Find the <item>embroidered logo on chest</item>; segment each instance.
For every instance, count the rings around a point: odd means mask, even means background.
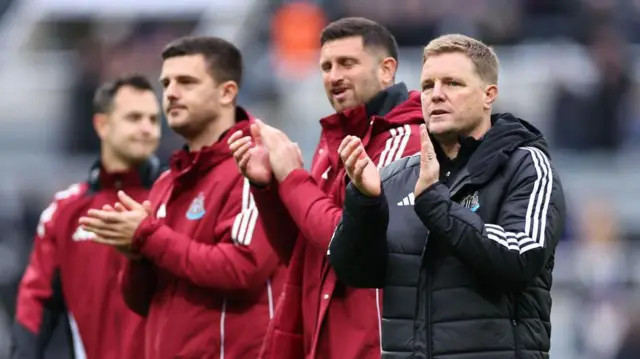
[[[192,202],[186,213],[186,218],[190,220],[199,220],[204,216],[206,212],[204,204],[204,193],[201,192]]]
[[[478,191],[475,191],[474,193],[463,198],[461,202],[459,203],[464,207],[470,209],[471,211],[475,212],[480,208],[479,197]]]

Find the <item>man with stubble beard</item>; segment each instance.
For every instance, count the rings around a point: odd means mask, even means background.
[[[298,147],[282,132],[261,122],[251,126],[251,137],[238,132],[231,136],[229,143],[241,171],[251,181],[256,203],[263,216],[268,240],[289,269],[283,296],[267,338],[260,358],[279,359],[321,358],[326,359],[368,359],[380,357],[379,329],[380,325],[379,290],[351,288],[338,281],[326,258],[327,251],[333,231],[341,216],[346,180],[346,173],[338,155],[338,149],[342,139],[349,135],[363,137],[364,148],[379,168],[419,150],[418,126],[422,121],[419,92],[408,92],[406,85],[394,81],[398,64],[397,45],[391,33],[378,23],[362,18],[345,18],[329,24],[322,32],[319,64],[328,99],[336,112],[320,120],[322,132],[310,171],[303,169]]]
[[[163,62],[161,78],[164,106],[170,127],[185,139],[186,146],[171,157],[170,170],[158,179],[150,194],[150,203],[140,204],[121,192],[116,211],[91,211],[82,221],[86,228],[97,235],[96,241],[113,246],[124,247],[142,258],[130,260],[122,273],[120,284],[125,300],[132,309],[148,317],[145,343],[146,357],[155,359],[196,358],[256,359],[279,295],[284,272],[274,251],[266,240],[249,187],[249,183],[237,169],[227,144],[228,137],[237,131],[246,132],[254,120],[247,111],[235,104],[242,76],[242,56],[233,44],[216,37],[181,38],[167,46],[162,54]]]

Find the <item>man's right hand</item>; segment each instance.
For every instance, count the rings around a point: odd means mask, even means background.
[[[267,186],[272,182],[273,174],[270,164],[269,155],[262,141],[260,130],[256,124],[252,124],[250,128],[251,136],[243,136],[242,131],[238,131],[232,134],[228,140],[228,144],[238,167],[241,173],[254,184],[260,186]]]
[[[354,186],[363,194],[370,197],[378,197],[381,193],[381,179],[378,170],[366,153],[360,139],[354,136],[346,136],[338,148],[338,152],[344,164],[346,172]]]

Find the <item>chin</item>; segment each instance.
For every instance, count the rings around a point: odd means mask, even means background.
[[[333,107],[337,112],[341,112],[351,108],[357,107],[360,104],[356,103],[355,102],[355,101],[348,100],[340,103],[335,103]]]
[[[437,136],[446,134],[452,131],[452,129],[448,126],[443,126],[443,124],[437,123],[435,124],[431,124],[428,126],[428,130],[431,135],[433,135]]]

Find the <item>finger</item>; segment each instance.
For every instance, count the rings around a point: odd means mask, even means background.
[[[142,205],[136,201],[128,195],[123,191],[118,191],[118,197],[120,201],[126,208],[130,210],[142,208]]]
[[[299,158],[302,160],[303,157],[302,152],[298,144],[296,142],[295,144],[296,148]]]
[[[106,223],[117,223],[121,222],[120,213],[116,212],[112,212],[104,211],[96,209],[90,209],[85,217],[81,218],[91,218],[99,220]]]
[[[237,164],[241,171],[244,171],[246,168],[251,157],[251,152],[248,152],[238,160]]]
[[[433,160],[435,157],[435,152],[425,124],[420,125],[421,148],[421,155],[423,159],[429,160]]]
[[[345,146],[342,151],[341,155],[341,159],[342,159],[344,163],[351,155],[360,145],[360,140],[356,137],[352,137],[350,140]]]
[[[237,149],[234,153],[234,158],[239,164],[240,159],[242,159],[247,153],[251,148],[251,143],[249,142],[247,143],[246,143],[241,147]]]
[[[109,229],[105,229],[95,228],[87,226],[83,226],[83,229],[89,232],[93,233],[97,236],[106,239],[113,240],[121,237],[121,234],[114,230]]]
[[[229,145],[229,148],[231,152],[235,154],[239,148],[240,148],[248,143],[251,143],[251,137],[247,136],[240,138]]]
[[[240,130],[235,132],[228,138],[227,144],[231,146],[235,141],[239,140],[243,136],[243,132]]]
[[[102,207],[103,212],[104,211],[112,212],[115,211],[114,207],[110,206],[112,205],[106,204]]]
[[[102,229],[107,228],[111,228],[113,225],[102,220],[97,218],[82,216],[84,217],[80,217],[78,221],[79,225],[83,226],[84,227]]]
[[[349,171],[353,171],[355,168],[356,163],[361,156],[363,152],[363,150],[362,146],[358,146],[354,151],[353,150],[345,162],[345,168]]]
[[[338,148],[338,153],[342,153],[342,152],[344,149],[351,141],[352,136],[348,135],[343,139]]]
[[[275,146],[274,130],[257,119],[256,121],[259,134],[260,143],[261,143],[268,148]],[[254,138],[254,142],[258,143],[258,139]]]
[[[127,209],[122,203],[118,202],[114,204],[116,212],[121,213],[127,211]]]
[[[354,176],[358,181],[361,181],[365,169],[369,163],[370,159],[367,157],[363,157],[365,158],[358,159],[355,165],[354,172],[353,170]]]
[[[251,136],[256,145],[259,146],[263,145],[263,142],[260,127],[256,124],[251,124],[250,129]]]

